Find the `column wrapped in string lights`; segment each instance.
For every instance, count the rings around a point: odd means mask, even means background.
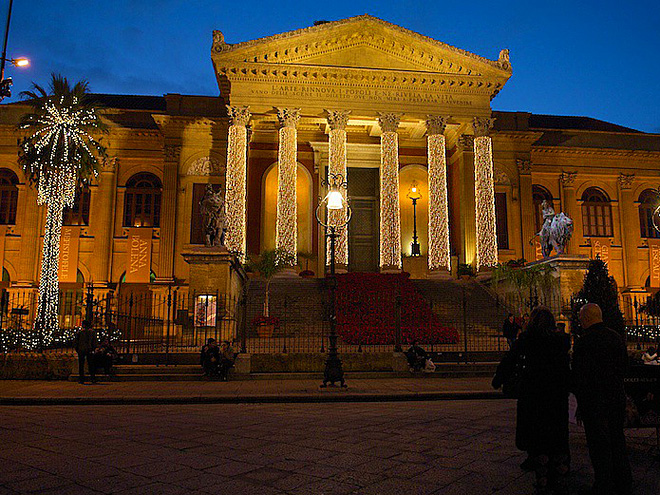
[[[296,127],[300,117],[300,109],[280,108],[277,113],[280,124],[279,135],[277,215],[276,222],[276,247],[289,255],[295,260],[297,256],[297,205],[296,201],[297,175],[297,132]]]
[[[329,161],[328,174],[342,175],[341,176],[345,182],[347,179],[347,159],[346,146],[347,138],[346,127],[349,119],[350,111],[346,110],[326,110],[327,114],[327,120],[330,127],[329,136]],[[348,225],[340,231],[335,243],[335,261],[337,265],[348,266]],[[327,220],[329,225],[342,225],[346,223],[347,207],[347,191],[344,187],[339,189],[344,197],[344,208],[337,210],[329,210],[327,214],[331,217]],[[327,248],[326,264],[330,264],[330,243],[328,239]]]
[[[475,136],[474,142],[475,192],[476,232],[476,264],[477,270],[483,267],[492,267],[498,264],[498,257],[496,223],[492,149],[491,139],[488,134],[493,125],[494,119],[488,118],[474,118],[473,125]]]
[[[429,196],[429,233],[428,264],[429,270],[451,270],[448,199],[446,160],[446,149],[444,133],[447,119],[442,116],[428,116],[426,123],[427,131],[427,149]]]
[[[247,147],[248,137],[247,128],[251,115],[248,107],[227,106],[230,124],[228,134],[225,204],[226,210],[226,225],[227,229],[225,243],[227,249],[231,252],[237,253],[241,262],[245,261],[246,254],[247,196],[246,180],[247,174]]]
[[[380,269],[400,269],[402,265],[401,255],[399,184],[398,136],[397,131],[400,122],[401,114],[393,113],[379,113],[378,121],[382,132],[381,137],[380,195]]]

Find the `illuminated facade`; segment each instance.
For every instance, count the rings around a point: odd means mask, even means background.
[[[490,103],[512,75],[507,50],[502,50],[497,61],[480,57],[367,15],[246,42],[228,45],[219,31],[214,32],[211,54],[220,90],[220,97],[97,95],[110,130],[108,137],[110,162],[66,214],[62,235],[66,272],[59,268],[62,287],[79,287],[82,281],[110,287],[129,283],[153,291],[187,283],[190,269],[180,253],[203,242],[199,204],[207,183],[227,187],[227,245],[243,257],[277,247],[316,255],[313,271],[322,276],[326,261],[325,242],[314,218],[314,208],[324,191],[320,183],[329,170],[346,174],[353,217],[338,246],[338,268],[354,271],[407,270],[416,278],[446,276],[462,262],[485,267],[511,259],[537,260],[541,249],[529,241],[540,228],[540,204],[545,198],[574,219],[575,232],[567,252],[605,258],[623,293],[660,286],[660,235],[652,226],[660,166],[660,137],[589,118],[492,111]],[[38,286],[41,246],[46,217],[44,208],[37,205],[37,193],[17,165],[17,121],[26,108],[20,104],[0,105],[0,254],[3,265],[3,286],[18,290]],[[417,233],[421,249],[420,257],[410,257],[413,231],[412,204],[407,194],[414,181],[422,196],[417,202]]]

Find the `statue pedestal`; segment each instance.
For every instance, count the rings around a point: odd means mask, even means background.
[[[241,292],[242,286],[246,278],[244,270],[237,257],[224,247],[201,247],[191,249],[181,254],[190,266],[189,289],[191,294],[215,293],[238,298]]]
[[[549,257],[545,259],[529,263],[526,267],[545,265],[549,265],[555,269],[554,274],[556,278],[556,285],[553,289],[552,305],[551,309],[555,315],[562,315],[570,320],[570,314],[564,313],[570,303],[571,296],[577,292],[582,288],[585,274],[586,274],[590,260],[588,256],[580,255],[561,254]]]

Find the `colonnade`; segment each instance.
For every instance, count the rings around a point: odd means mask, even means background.
[[[398,130],[402,113],[378,113],[378,123],[381,129],[380,198],[380,266],[384,271],[401,269],[401,229],[399,199],[399,157]],[[428,267],[431,272],[450,271],[451,264],[445,133],[447,118],[443,116],[429,116],[426,121],[429,198],[429,222]],[[247,168],[247,126],[251,117],[248,107],[228,107],[230,120],[227,159],[226,215],[227,227],[226,246],[244,258],[246,252]],[[493,122],[490,118],[473,118],[474,141],[476,244],[476,268],[494,266],[498,261],[495,215],[493,167],[491,139],[488,134]],[[277,112],[279,122],[277,215],[276,220],[276,247],[295,257],[297,253],[296,170],[297,164],[297,125],[300,119],[300,109],[280,108]],[[347,165],[346,156],[347,130],[350,110],[327,110],[327,122],[329,126],[329,157],[328,172],[346,177]],[[341,265],[348,265],[348,235],[345,228],[336,244],[336,262]],[[339,210],[331,214],[340,217],[347,212]]]

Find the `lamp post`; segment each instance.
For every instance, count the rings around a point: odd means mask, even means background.
[[[351,215],[351,210],[340,189],[347,189],[347,184],[341,174],[329,174],[327,179],[322,180],[322,184],[329,188],[328,194],[318,204],[315,214],[318,223],[325,228],[327,238],[330,240],[330,272],[326,276],[329,293],[329,323],[330,327],[328,356],[325,364],[324,377],[322,387],[326,387],[328,383],[340,382],[342,387],[346,387],[341,360],[338,355],[337,344],[335,300],[336,283],[335,268],[335,245],[340,230],[348,225]],[[320,213],[325,204],[326,211],[326,222],[322,220]],[[332,212],[343,211],[346,207],[345,216],[333,214]]]
[[[6,97],[11,97],[11,85],[14,83],[11,77],[5,79],[5,67],[7,60],[16,67],[25,67],[29,66],[29,60],[26,58],[7,58],[7,47],[10,23],[13,4],[13,0],[10,0],[9,2],[6,26],[5,30],[2,54],[0,61],[0,101]]]
[[[416,181],[413,181],[409,190],[407,194],[407,197],[412,200],[413,210],[413,240],[411,244],[411,256],[420,256],[421,252],[420,247],[418,240],[416,224],[416,211],[417,201],[423,197],[420,192]]]

